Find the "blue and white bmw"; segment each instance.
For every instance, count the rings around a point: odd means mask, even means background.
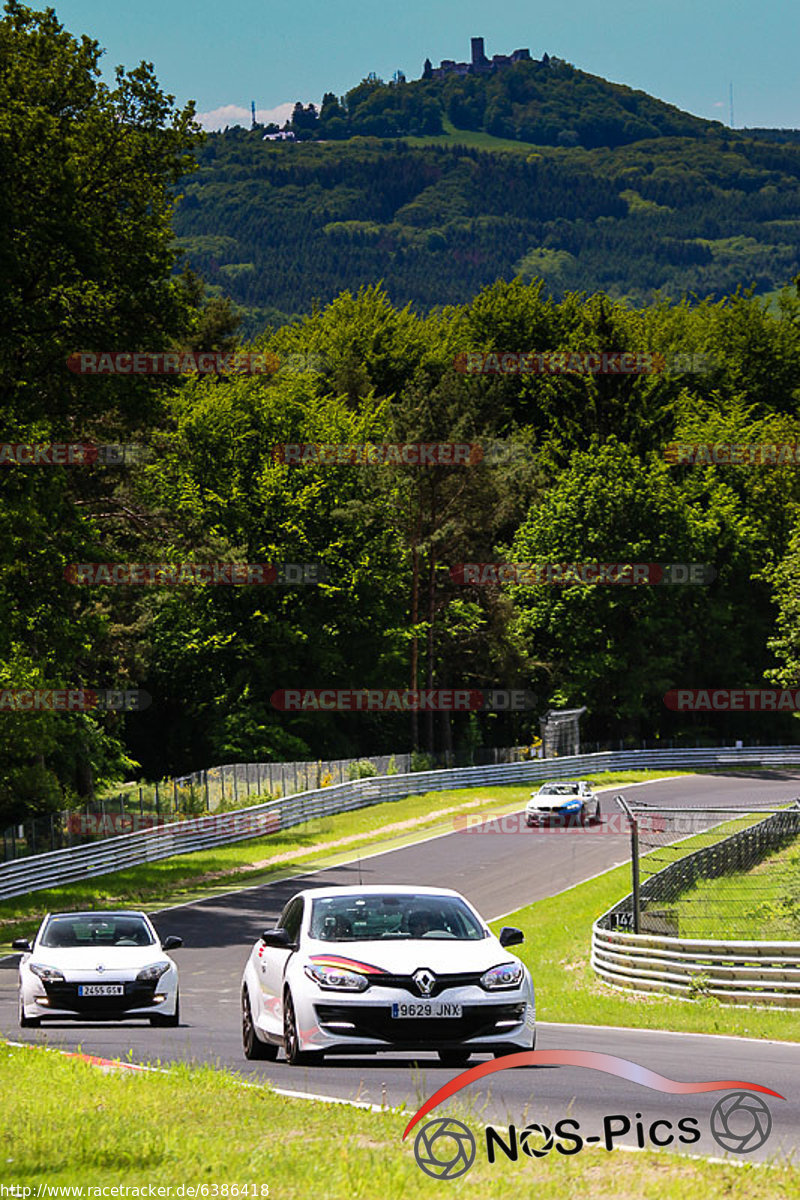
[[[528,968],[507,949],[525,940],[521,931],[506,926],[497,938],[463,896],[446,889],[392,885],[315,889],[300,892],[288,902],[275,928],[264,932],[252,949],[242,980],[242,1027],[244,1054],[249,1059],[275,1059],[281,1046],[290,1064],[319,1062],[327,1054],[361,1054],[382,1051],[434,1051],[445,1065],[463,1066],[475,1051],[498,1056],[535,1047],[535,993]]]
[[[526,824],[531,827],[545,822],[572,825],[578,825],[586,821],[597,823],[600,818],[600,800],[592,791],[590,782],[584,780],[572,781],[564,780],[544,783],[531,797],[526,806],[525,813]]]

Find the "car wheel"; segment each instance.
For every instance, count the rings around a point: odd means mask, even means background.
[[[245,985],[242,992],[242,1036],[244,1055],[247,1060],[265,1060],[274,1061],[277,1057],[278,1047],[270,1043],[266,1043],[259,1039],[255,1030],[248,992]]]
[[[19,1026],[22,1028],[39,1028],[41,1025],[41,1018],[30,1018],[26,1016],[22,997],[22,993],[20,990],[19,999]]]
[[[174,1014],[155,1014],[149,1018],[151,1026],[164,1027],[177,1027],[180,1022],[180,1003],[179,994],[176,997],[175,1011]]]
[[[592,819],[592,823],[596,824],[600,823],[601,816],[600,811],[600,803],[598,800],[595,806],[594,814]]]
[[[323,1059],[322,1051],[302,1051],[300,1048],[295,1011],[291,994],[287,991],[284,998],[284,1050],[287,1062],[291,1065],[313,1065],[321,1063]]]
[[[441,1062],[444,1066],[453,1067],[465,1066],[471,1057],[471,1051],[467,1049],[445,1049],[438,1051],[438,1056]]]

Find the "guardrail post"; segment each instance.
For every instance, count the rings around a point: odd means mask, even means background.
[[[622,808],[628,818],[630,824],[631,844],[631,868],[634,932],[638,934],[640,930],[640,882],[639,859],[638,820],[623,797],[620,795],[615,797],[616,801]]]

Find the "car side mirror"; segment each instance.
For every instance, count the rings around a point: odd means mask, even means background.
[[[175,935],[168,935],[162,942],[162,950],[167,951],[178,948],[183,945],[183,938]]]
[[[12,949],[21,951],[30,952],[32,947],[29,941],[23,938],[16,938],[11,942]]]
[[[286,929],[282,928],[276,928],[264,931],[262,935],[262,940],[266,946],[279,949],[289,949],[295,947]]]
[[[501,930],[499,936],[499,941],[502,947],[507,947],[523,943],[525,940],[525,935],[519,928],[505,926]]]

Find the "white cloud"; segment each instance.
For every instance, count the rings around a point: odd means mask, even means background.
[[[228,126],[240,125],[245,128],[249,129],[251,125],[251,108],[230,104],[206,112],[197,114],[196,119],[205,130],[220,130]],[[262,124],[276,123],[281,126],[290,118],[294,107],[294,102],[285,102],[271,109],[256,109],[256,115],[257,121]]]

